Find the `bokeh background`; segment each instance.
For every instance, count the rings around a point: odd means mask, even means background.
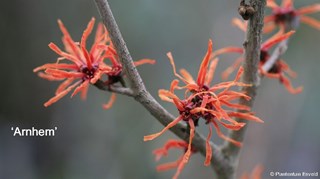
[[[66,97],[48,108],[43,108],[43,103],[53,95],[58,83],[47,81],[39,78],[31,70],[42,64],[55,61],[57,55],[48,48],[47,44],[52,41],[61,46],[61,33],[55,20],[61,18],[74,38],[78,40],[91,17],[99,17],[93,0],[10,0],[0,2],[0,55],[1,61],[0,80],[0,179],[86,179],[97,178],[120,179],[159,179],[172,177],[175,170],[158,173],[155,169],[156,165],[163,162],[175,160],[181,153],[171,152],[169,158],[156,163],[151,151],[162,146],[167,138],[177,138],[169,132],[153,141],[145,143],[142,139],[144,135],[159,131],[163,127],[146,110],[132,99],[124,96],[118,96],[113,108],[106,111],[102,109],[101,104],[107,101],[110,94],[91,87],[87,101],[81,101],[78,96],[72,99]],[[244,171],[250,171],[258,164],[265,165],[264,178],[270,178],[269,171],[292,172],[320,172],[320,130],[319,103],[320,73],[319,50],[320,32],[303,24],[292,39],[288,50],[284,57],[291,66],[299,75],[293,82],[295,86],[304,85],[304,91],[298,95],[290,95],[277,80],[262,79],[254,109],[257,115],[264,120],[264,124],[250,124],[243,147],[238,172],[239,177]],[[158,100],[157,91],[162,88],[168,88],[173,77],[171,68],[165,54],[172,51],[178,68],[186,68],[195,76],[206,49],[208,39],[213,38],[215,49],[231,45],[241,46],[244,38],[244,33],[229,24],[231,19],[237,15],[238,0],[110,0],[110,4],[131,53],[134,59],[151,58],[158,60],[156,65],[145,65],[138,68],[148,89]],[[179,178],[211,178],[215,175],[211,168],[203,166],[204,157],[198,154],[193,156]],[[51,128],[58,127],[55,137],[13,137],[11,127],[25,128]],[[219,82],[222,70],[232,63],[234,56],[224,56],[218,67],[215,82]],[[318,2],[318,0],[296,1],[296,7]],[[177,115],[174,105],[161,102],[168,110]],[[207,128],[198,128],[200,132],[207,136]],[[212,139],[217,143],[222,143],[216,135]],[[314,16],[320,18],[320,14]]]

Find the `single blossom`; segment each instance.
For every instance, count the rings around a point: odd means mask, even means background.
[[[206,166],[210,165],[212,152],[210,141],[212,130],[212,125],[216,130],[217,134],[222,138],[229,141],[237,146],[241,146],[241,143],[224,135],[221,131],[219,125],[231,130],[239,130],[246,124],[244,123],[235,121],[232,117],[237,117],[258,122],[263,122],[263,121],[250,112],[250,107],[235,103],[233,101],[240,98],[250,100],[249,96],[242,92],[231,90],[231,87],[238,86],[252,86],[238,81],[243,73],[243,68],[240,68],[234,80],[220,83],[214,85],[210,85],[213,78],[214,72],[219,59],[215,59],[210,63],[213,54],[212,51],[212,42],[210,39],[208,45],[208,50],[200,66],[197,79],[195,81],[187,70],[183,69],[180,70],[180,74],[176,72],[174,61],[171,52],[167,54],[172,65],[174,74],[178,79],[173,80],[171,84],[170,90],[159,89],[159,97],[163,100],[173,103],[177,108],[179,112],[179,116],[165,127],[162,131],[155,134],[149,135],[144,137],[144,141],[152,140],[163,134],[166,131],[181,121],[186,122],[190,129],[189,134],[189,141],[187,150],[184,155],[183,160],[186,164],[187,163],[192,152],[192,147],[191,146],[195,131],[195,127],[199,125],[199,120],[204,119],[205,124],[207,124],[209,128],[209,132],[206,143],[206,159],[204,163]],[[185,90],[185,96],[183,100],[173,93],[176,89]],[[179,82],[179,78],[186,86],[178,86]],[[249,112],[234,112],[234,109],[243,110]]]
[[[186,141],[179,140],[177,140],[169,139],[162,148],[157,149],[153,151],[153,153],[155,156],[155,160],[158,161],[163,157],[168,155],[169,150],[172,149],[181,149],[184,153],[187,151],[188,147],[188,143],[184,142]],[[176,160],[176,161],[163,164],[157,166],[157,171],[166,171],[168,170],[177,168],[177,170],[174,176],[173,175],[173,179],[177,179],[180,174],[182,171],[186,163],[184,162],[183,161],[183,155]],[[191,154],[196,152],[197,151],[193,148],[191,148]]]
[[[277,60],[273,65],[269,71],[265,71],[264,72],[263,67],[267,62],[270,58],[270,49],[276,45],[277,44],[287,40],[295,33],[295,31],[291,31],[286,33],[284,33],[285,29],[282,27],[280,27],[280,30],[274,35],[263,43],[261,45],[260,58],[259,67],[259,71],[258,71],[260,74],[265,76],[271,78],[279,79],[280,83],[282,83],[285,87],[290,93],[295,94],[302,92],[303,88],[304,87],[300,86],[296,88],[293,87],[287,75],[292,78],[295,78],[297,75],[289,66],[284,60],[280,59]],[[240,57],[235,60],[235,62],[222,73],[222,79],[227,80],[230,74],[231,74],[240,66],[243,61],[243,57]],[[240,54],[244,54],[244,50],[242,48],[232,47],[228,47],[234,49],[236,49],[232,51]],[[238,27],[242,30],[246,30],[240,27]]]
[[[318,12],[320,12],[320,5],[319,3],[307,6],[297,9],[294,8],[294,1],[292,0],[282,0],[282,1],[281,5],[279,5],[274,1],[276,0],[267,0],[267,7],[271,8],[272,10],[272,15],[266,16],[264,21],[269,27],[270,25],[274,27],[279,26],[288,26],[290,27],[298,25],[297,23],[300,22],[307,24],[319,30],[320,30],[320,21],[316,20],[316,19],[306,15],[311,14]]]
[[[83,33],[80,43],[73,40],[71,36],[61,20],[57,20],[63,35],[62,40],[65,50],[60,49],[57,45],[51,42],[48,47],[60,56],[55,63],[48,63],[38,67],[33,70],[34,72],[38,72],[39,77],[52,81],[63,81],[56,90],[55,96],[43,104],[47,107],[56,102],[73,90],[71,97],[80,92],[82,100],[86,98],[89,85],[94,84],[104,75],[107,75],[109,78],[105,85],[113,84],[118,81],[122,71],[122,67],[118,60],[118,56],[113,46],[107,31],[102,22],[98,25],[93,43],[90,49],[87,48],[87,40],[93,29],[96,18],[92,18]],[[113,92],[108,103],[104,105],[104,108],[110,108],[115,99],[115,95]],[[141,61],[135,62],[137,66],[144,63],[154,63],[154,60],[144,59]],[[111,65],[106,64],[106,59],[111,61]]]
[[[74,90],[71,96],[72,97],[81,91],[81,96],[84,100],[86,97],[89,84],[94,84],[104,74],[110,72],[111,68],[103,62],[105,56],[112,48],[106,43],[110,43],[107,33],[102,24],[99,24],[97,30],[94,42],[91,48],[88,51],[86,43],[88,37],[92,32],[95,20],[93,17],[88,24],[87,28],[84,31],[80,43],[74,41],[62,22],[61,20],[58,20],[59,27],[63,34],[62,40],[65,48],[65,52],[52,42],[48,46],[60,56],[56,63],[49,63],[36,68],[32,71],[38,72],[39,77],[49,80],[56,81],[60,81],[64,80],[57,89],[54,97],[48,100],[44,105],[46,107],[56,102],[74,89]]]

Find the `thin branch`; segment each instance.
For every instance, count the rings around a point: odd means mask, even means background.
[[[287,50],[288,40],[286,40],[282,42],[276,47],[271,55],[264,65],[262,67],[263,71],[268,72],[273,66],[280,58],[286,51]]]
[[[133,97],[134,95],[133,91],[129,88],[126,88],[117,86],[109,85],[111,86],[106,86],[103,81],[99,80],[93,85],[95,86],[99,89],[105,91],[113,92],[116,93],[128,96]]]
[[[252,87],[244,87],[241,89],[247,93],[251,98],[250,102],[244,99],[240,99],[239,104],[247,106],[252,107],[254,102],[259,81],[258,72],[257,74],[260,56],[261,40],[263,24],[264,15],[264,11],[266,3],[266,0],[250,0],[250,4],[255,10],[255,12],[249,20],[246,37],[244,44],[245,53],[244,56],[245,60],[243,65],[245,70],[242,80],[245,83],[252,84]],[[224,146],[222,147],[222,151],[227,158],[229,159],[233,166],[233,170],[226,172],[225,178],[235,178],[235,170],[238,166],[239,154],[240,148],[236,146],[229,142],[225,142]],[[229,137],[236,140],[241,142],[243,141],[245,132],[248,125],[247,125],[238,131],[229,131]],[[236,120],[242,122],[246,122],[242,119],[236,117]]]
[[[288,45],[289,41],[289,39],[286,39],[277,45],[273,52],[267,61],[263,66],[262,69],[266,72],[268,72],[273,66],[281,57],[287,50]],[[299,20],[296,16],[295,18],[291,20],[291,22],[286,23],[285,26],[285,32],[290,32],[288,31],[295,30],[297,27],[298,29]]]
[[[114,18],[111,10],[107,0],[95,0],[98,9],[104,23],[108,30],[110,37],[119,56],[125,72],[132,88],[134,98],[146,108],[159,122],[165,126],[167,125],[175,119],[174,116],[164,109],[153,97],[146,89],[144,84],[133,62],[132,58],[126,45],[124,41]],[[211,143],[213,154],[211,163],[215,170],[219,171],[229,166],[227,162],[224,159],[219,148],[215,144]],[[192,144],[199,152],[205,156],[206,152],[206,138],[201,135],[196,133]],[[187,131],[187,126],[180,122],[179,124],[171,128],[170,130],[179,137],[187,142],[189,139],[189,135]]]

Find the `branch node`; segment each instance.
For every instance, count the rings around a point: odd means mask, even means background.
[[[253,16],[256,11],[253,7],[253,6],[250,5],[245,3],[245,0],[241,0],[240,5],[238,9],[238,13],[241,15],[244,20],[248,20]]]

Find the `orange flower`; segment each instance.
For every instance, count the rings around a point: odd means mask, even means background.
[[[68,93],[75,88],[74,92],[72,93],[72,97],[81,91],[81,97],[85,100],[89,84],[94,84],[104,74],[110,72],[110,67],[104,64],[103,60],[106,54],[110,53],[110,51],[115,51],[108,45],[104,45],[107,43],[111,43],[102,24],[99,24],[94,42],[90,51],[87,50],[86,45],[87,38],[91,34],[95,20],[93,17],[84,31],[80,43],[74,41],[60,19],[58,22],[59,26],[63,34],[62,40],[65,47],[65,51],[62,50],[52,42],[48,46],[60,56],[56,63],[51,63],[43,65],[34,69],[33,72],[44,71],[38,73],[40,77],[49,80],[58,81],[65,80],[57,89],[54,97],[48,101],[43,105],[46,107],[54,103],[63,97]],[[62,60],[67,60],[67,63],[61,63]]]
[[[267,24],[271,24],[275,25],[284,26],[288,25],[290,26],[294,26],[299,25],[296,23],[300,21],[311,26],[319,30],[320,30],[320,21],[308,16],[306,16],[306,14],[310,14],[318,12],[320,12],[320,4],[315,4],[304,7],[297,9],[294,8],[293,4],[293,0],[282,0],[282,2],[281,6],[276,3],[275,0],[267,0],[267,7],[269,7],[273,10],[272,15],[268,16],[265,17],[265,23]]]
[[[167,156],[169,150],[174,148],[178,149],[182,149],[184,152],[186,151],[188,147],[188,143],[184,142],[186,141],[179,140],[175,140],[171,139],[172,140],[168,140],[165,145],[161,148],[154,150],[153,153],[154,154],[156,158],[155,159],[156,161],[160,160],[163,156]],[[164,171],[172,169],[177,168],[177,170],[173,178],[173,179],[177,179],[179,175],[183,169],[186,163],[184,162],[183,161],[183,155],[176,160],[176,161],[163,164],[157,166],[157,171]],[[192,148],[191,150],[191,154],[196,152],[196,150]]]
[[[283,60],[279,59],[272,67],[268,72],[265,72],[262,67],[263,67],[266,62],[270,59],[270,55],[269,52],[271,48],[277,44],[282,42],[286,40],[290,37],[295,33],[295,31],[291,31],[287,33],[284,34],[284,28],[280,28],[279,32],[274,35],[263,43],[262,42],[261,47],[259,69],[259,73],[270,78],[274,78],[279,79],[279,80],[291,94],[296,94],[301,92],[303,88],[301,86],[297,88],[294,88],[291,84],[290,80],[286,76],[287,73],[290,77],[294,78],[298,75],[292,70],[290,68]],[[244,58],[240,57],[229,67],[222,73],[222,79],[227,79],[231,73],[233,73],[241,64]],[[239,48],[238,52],[240,53],[238,54],[243,54],[244,52],[242,48]],[[236,47],[228,47],[231,48],[238,48]]]
[[[84,31],[80,43],[74,41],[65,27],[61,20],[58,20],[59,27],[63,34],[62,40],[66,51],[61,50],[58,46],[51,42],[48,46],[60,56],[56,63],[49,63],[36,68],[32,71],[38,72],[39,77],[52,81],[60,81],[64,80],[57,89],[54,96],[43,105],[47,107],[56,102],[74,89],[74,90],[71,96],[72,97],[81,91],[82,100],[86,98],[88,88],[90,84],[95,84],[100,79],[103,74],[108,75],[109,79],[106,85],[110,85],[118,81],[122,71],[122,67],[117,58],[118,58],[106,29],[101,22],[98,26],[93,45],[92,45],[90,51],[86,46],[87,39],[94,27],[95,20],[93,17],[88,24],[87,28]],[[112,94],[109,102],[103,108],[110,108],[115,99],[115,94]],[[154,63],[154,60],[143,59],[144,61],[136,62],[138,66],[143,63]],[[103,61],[106,59],[110,59],[112,66],[108,65]],[[63,59],[67,62],[62,63]]]
[[[288,39],[290,36],[294,34],[294,30],[285,34],[283,34],[279,33],[272,37],[264,43],[262,44],[261,49],[260,61],[259,66],[259,73],[270,78],[272,78],[279,79],[280,83],[282,83],[289,92],[293,94],[297,94],[301,92],[302,92],[303,88],[302,86],[295,88],[292,85],[289,79],[286,75],[287,73],[290,77],[294,78],[297,76],[295,72],[290,68],[288,64],[284,63],[286,62],[281,59],[278,59],[274,65],[273,65],[269,71],[264,71],[262,67],[264,66],[264,65],[270,58],[269,52],[268,52],[270,48],[276,44]]]
[[[187,123],[190,129],[190,134],[188,147],[183,160],[186,164],[191,154],[191,145],[195,130],[195,126],[198,126],[199,119],[202,118],[209,127],[209,132],[206,145],[206,157],[205,164],[206,166],[210,164],[212,152],[211,151],[210,141],[212,129],[211,124],[216,130],[218,135],[222,138],[229,141],[238,146],[241,146],[241,143],[225,136],[220,129],[219,124],[231,130],[239,130],[246,124],[235,121],[232,117],[237,117],[258,122],[263,122],[263,121],[249,112],[234,112],[230,109],[238,109],[248,111],[251,109],[247,106],[234,103],[231,101],[241,98],[248,100],[251,98],[242,92],[233,91],[230,88],[234,86],[249,86],[251,85],[239,82],[240,77],[243,72],[243,68],[240,68],[234,81],[223,82],[215,85],[210,86],[210,83],[213,78],[214,72],[218,62],[218,59],[214,59],[209,66],[210,59],[212,58],[212,42],[210,39],[208,45],[208,50],[200,66],[196,82],[192,77],[185,69],[180,70],[180,74],[177,73],[172,55],[169,53],[167,54],[172,65],[175,76],[184,82],[186,85],[182,87],[178,86],[179,80],[176,79],[172,81],[170,91],[161,89],[159,92],[159,96],[162,100],[174,103],[178,110],[180,115],[172,122],[167,125],[161,132],[143,137],[145,142],[146,141],[152,140],[159,136],[172,127],[181,121],[183,121]],[[182,100],[174,94],[174,89],[185,89],[185,99]]]

